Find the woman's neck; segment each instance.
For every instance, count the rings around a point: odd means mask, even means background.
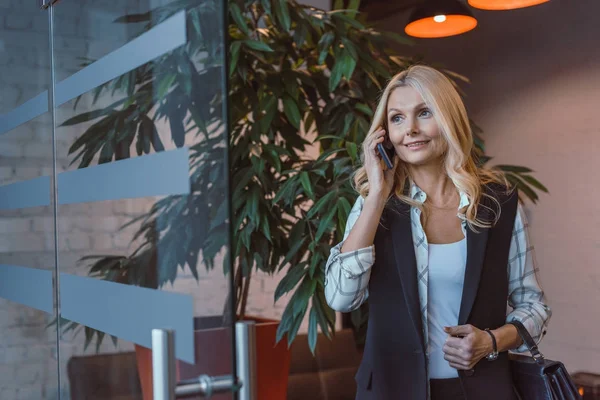
[[[422,165],[420,166],[412,166],[410,169],[410,176],[416,185],[427,194],[428,202],[436,205],[447,204],[450,200],[458,194],[455,186],[451,180],[447,175],[442,165]]]

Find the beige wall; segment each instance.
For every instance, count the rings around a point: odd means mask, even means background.
[[[477,12],[480,28],[461,37],[417,42],[416,51],[426,54],[428,61],[441,62],[471,78],[472,84],[466,88],[468,107],[471,115],[484,130],[488,153],[494,156],[494,163],[514,163],[528,166],[536,170],[536,176],[550,189],[550,195],[543,195],[538,205],[527,205],[542,283],[554,313],[547,336],[541,346],[547,356],[563,360],[572,371],[587,370],[600,373],[600,346],[596,339],[600,331],[600,309],[597,304],[600,296],[600,214],[598,177],[600,168],[600,131],[597,108],[600,103],[600,55],[597,42],[600,32],[596,17],[600,11],[600,2],[592,0],[573,2],[555,0],[545,5],[525,10],[506,12]],[[404,15],[384,21],[383,26],[391,30],[405,23]]]

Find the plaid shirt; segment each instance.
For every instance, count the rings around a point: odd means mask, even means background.
[[[539,343],[546,332],[546,328],[551,316],[551,310],[544,302],[544,294],[538,282],[536,274],[538,270],[535,264],[533,247],[529,244],[528,227],[523,209],[519,203],[516,215],[509,253],[508,270],[509,293],[508,304],[512,310],[507,316],[506,321],[518,320],[522,322],[536,342]],[[343,241],[332,248],[326,265],[325,294],[327,302],[335,311],[348,312],[357,308],[368,298],[368,288],[371,268],[375,260],[375,245],[345,253],[341,253],[342,246],[359,216],[365,200],[359,196],[348,217]],[[430,348],[428,342],[428,277],[429,263],[427,238],[421,223],[421,210],[412,206],[411,211],[412,233],[418,272],[418,289],[424,333],[425,345],[428,355]],[[411,190],[411,197],[421,203],[425,202],[428,195],[413,183]],[[469,205],[469,199],[465,193],[460,193],[459,210]],[[463,233],[466,237],[467,224],[464,214],[459,212],[457,216],[461,219]],[[527,348],[524,344],[515,351],[526,352]]]

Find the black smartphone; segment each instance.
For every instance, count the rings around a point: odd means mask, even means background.
[[[393,148],[389,149],[385,148],[385,147],[382,142],[377,145],[378,150],[388,169],[393,169],[393,161],[392,161],[395,154],[395,152]]]

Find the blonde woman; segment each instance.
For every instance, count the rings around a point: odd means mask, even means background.
[[[473,155],[473,138],[464,104],[450,81],[441,72],[426,66],[414,66],[395,76],[384,90],[363,146],[362,164],[355,176],[355,187],[360,194],[349,216],[343,241],[332,249],[326,267],[325,295],[329,304],[335,311],[350,312],[369,298],[369,325],[363,359],[357,374],[357,400],[416,399],[462,399],[511,400],[517,398],[512,385],[507,350],[526,351],[511,320],[520,320],[537,343],[544,334],[551,313],[538,282],[524,214],[518,202],[517,191],[509,189],[501,175],[477,168]],[[390,150],[394,168],[387,168],[378,149],[379,144]]]

